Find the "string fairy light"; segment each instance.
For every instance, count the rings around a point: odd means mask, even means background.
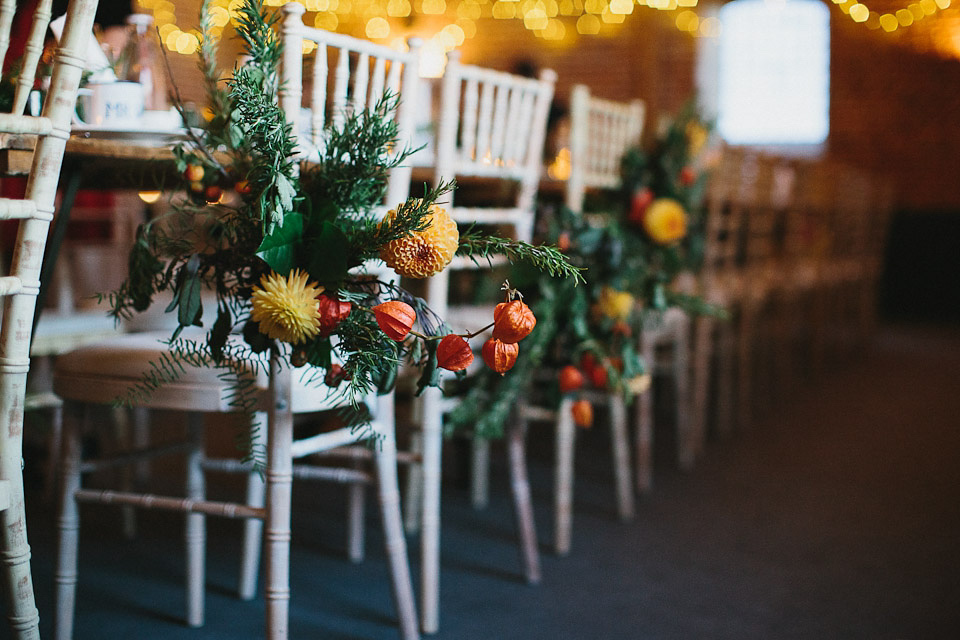
[[[386,0],[294,0],[303,5],[312,18],[313,26],[332,31],[359,31],[372,40],[396,41],[396,20],[418,15],[449,18],[448,22],[426,41],[446,52],[477,35],[477,21],[482,19],[517,20],[539,39],[560,43],[570,43],[575,37],[601,34],[615,28],[640,9],[677,12],[676,29],[692,36],[714,37],[720,32],[717,19],[702,19],[694,12],[699,0]],[[201,44],[202,36],[198,29],[181,29],[177,22],[176,7],[172,0],[137,0],[139,11],[152,13],[163,46],[170,51],[186,55],[194,54]],[[219,38],[226,27],[236,24],[237,11],[243,0],[211,0],[208,10],[212,26],[211,37]],[[279,7],[290,0],[264,0],[264,6]],[[313,42],[305,41],[305,54],[314,48]],[[924,2],[942,2],[946,0],[920,0]]]
[[[863,24],[868,28],[874,30],[881,29],[888,33],[917,24],[922,20],[949,8],[952,4],[952,0],[919,0],[891,13],[881,13],[871,10],[865,3],[858,0],[832,0],[844,14],[848,15],[854,22]]]

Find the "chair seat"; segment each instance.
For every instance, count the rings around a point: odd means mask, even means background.
[[[147,332],[119,335],[109,340],[87,345],[59,357],[55,365],[54,392],[64,399],[101,404],[111,404],[144,378],[144,374],[170,350],[165,342],[171,335],[166,332]],[[176,380],[162,385],[143,399],[138,401],[138,405],[156,409],[171,409],[183,411],[228,412],[236,410],[230,403],[230,379],[222,379],[223,369],[185,365]],[[292,412],[307,413],[334,409],[348,404],[349,400],[343,392],[326,387],[323,383],[323,370],[307,366],[292,376]],[[268,386],[267,353],[258,357],[263,365],[257,372],[258,388],[261,394],[261,409],[266,410],[263,401]],[[203,340],[203,331],[184,331],[188,339]]]

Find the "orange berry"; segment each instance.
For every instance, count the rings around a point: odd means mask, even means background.
[[[202,181],[205,174],[205,170],[203,166],[198,164],[189,164],[184,171],[184,178],[190,182],[198,182]]]

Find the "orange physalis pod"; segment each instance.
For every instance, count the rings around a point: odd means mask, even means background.
[[[509,302],[498,304],[494,311],[494,322],[493,337],[505,343],[517,343],[531,333],[536,324],[536,318],[528,306],[521,300],[517,299]]]
[[[317,296],[320,327],[319,333],[322,337],[326,337],[350,314],[352,307],[351,302],[339,300],[335,295],[329,295],[325,293]]]
[[[437,362],[439,367],[452,371],[460,371],[465,369],[473,362],[474,358],[473,352],[468,343],[463,337],[455,334],[449,334],[442,339],[437,348]]]
[[[392,300],[376,305],[373,309],[376,321],[381,330],[390,338],[398,342],[403,340],[411,330],[416,320],[416,314],[414,310],[409,304],[396,300]]]
[[[494,338],[490,338],[484,345],[482,349],[482,356],[484,361],[490,369],[502,375],[513,367],[517,359],[519,351],[519,346],[515,343],[506,343]]]
[[[571,411],[575,424],[580,427],[587,428],[591,427],[593,422],[593,411],[592,406],[589,401],[581,399],[572,404]]]
[[[561,369],[558,375],[558,382],[560,390],[563,393],[574,391],[582,387],[585,383],[585,379],[582,373],[574,365],[567,365]]]

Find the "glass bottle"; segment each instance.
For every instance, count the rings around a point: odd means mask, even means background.
[[[144,94],[144,109],[149,110],[166,110],[168,106],[166,84],[162,68],[156,34],[151,29],[153,18],[148,14],[130,14],[125,21],[130,25],[128,39],[122,54],[122,80],[137,82],[142,86]]]

